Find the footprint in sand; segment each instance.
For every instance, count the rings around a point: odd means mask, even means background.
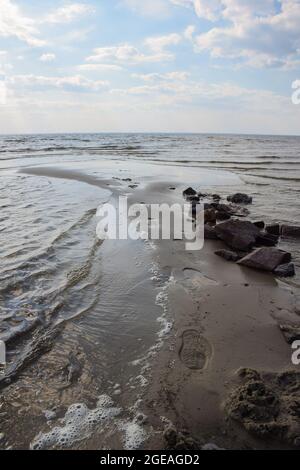
[[[207,365],[211,355],[211,347],[207,340],[199,334],[199,332],[195,330],[186,330],[182,335],[182,343],[179,352],[179,356],[181,361],[187,368],[197,370],[201,370],[205,369]]]

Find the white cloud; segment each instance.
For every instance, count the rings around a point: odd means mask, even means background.
[[[98,63],[100,64],[94,63],[96,64],[89,63],[87,64],[82,64],[77,67],[79,69],[77,70],[86,71],[120,71],[124,69],[121,66],[113,64],[104,64]]]
[[[90,5],[81,3],[73,3],[60,8],[47,15],[44,21],[51,23],[57,24],[62,23],[69,23],[77,19],[81,19],[83,15],[91,14],[94,10]]]
[[[180,35],[176,33],[174,33],[164,36],[150,37],[145,40],[145,45],[149,47],[149,49],[153,51],[158,53],[162,53],[167,47],[172,46],[178,45],[182,39]]]
[[[42,87],[49,88],[55,88],[65,90],[77,90],[98,91],[105,88],[110,84],[107,81],[93,80],[88,79],[79,75],[71,76],[58,77],[38,76],[31,74],[29,75],[18,75],[12,76],[7,79],[7,83],[12,86],[20,86],[32,88]]]
[[[24,15],[18,6],[10,0],[0,0],[0,36],[5,37],[15,37],[20,40],[25,42],[31,46],[35,46],[36,47],[44,45],[46,42],[38,38],[39,32],[36,27],[35,21],[32,19]]]
[[[176,72],[171,72],[163,74],[161,73],[139,74],[133,74],[132,77],[135,78],[142,80],[146,82],[163,81],[161,80],[172,81],[185,81],[189,77],[189,73],[184,71],[174,71]]]
[[[40,56],[39,60],[43,62],[50,62],[56,59],[56,55],[53,53],[45,53]]]
[[[163,15],[163,16],[168,15],[169,12],[167,0],[123,0],[123,4],[135,12],[144,16],[148,16],[157,18]]]
[[[141,51],[136,47],[126,43],[116,46],[107,46],[94,49],[93,54],[85,59],[86,61],[91,63],[101,63],[106,60],[107,60],[119,63],[134,64],[145,63],[160,62],[174,59],[174,54],[169,51],[168,47],[177,45],[181,40],[181,36],[175,33],[164,36],[160,36],[147,38],[144,42],[146,52]]]
[[[300,0],[179,0],[170,0],[171,3],[187,7],[193,7],[197,15],[212,22],[222,19],[222,24],[214,27],[194,38],[197,52],[207,52],[214,58],[234,59],[245,65],[253,67],[277,67],[287,69],[299,67],[300,55],[300,38],[299,34],[300,16]]]
[[[219,17],[222,6],[222,1],[218,0],[169,0],[172,4],[189,8],[193,8],[198,16],[207,19],[211,21],[215,21]]]

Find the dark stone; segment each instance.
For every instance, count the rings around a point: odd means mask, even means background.
[[[293,263],[286,263],[288,264],[283,264],[278,266],[274,271],[274,273],[276,276],[283,277],[293,277],[295,274],[295,267]]]
[[[188,201],[193,204],[199,204],[200,200],[199,196],[190,196],[189,198],[188,196]]]
[[[232,220],[228,220],[217,225],[216,230],[218,237],[224,241],[227,245],[234,249],[244,251],[249,251],[255,244],[257,238],[260,232],[258,228],[255,225],[248,221]]]
[[[223,221],[228,220],[232,217],[231,216],[228,212],[221,211],[217,211],[216,214],[217,221],[218,220]]]
[[[183,196],[188,199],[191,197],[193,197],[197,196],[197,192],[192,188],[191,187],[187,188],[187,189],[183,191]]]
[[[220,201],[221,200],[221,196],[217,194],[213,194],[212,197],[215,201]]]
[[[210,203],[205,203],[203,204],[204,210],[212,209],[215,209],[214,205]]]
[[[276,248],[268,247],[265,247],[257,249],[240,260],[237,263],[251,268],[263,270],[273,272],[279,265],[291,262],[291,254],[282,250]]]
[[[240,193],[236,193],[236,194],[229,196],[228,196],[227,200],[236,204],[251,204],[253,199],[249,196],[246,194]]]
[[[266,225],[265,231],[269,234],[275,235],[279,237],[280,235],[280,226],[281,225],[277,224]]]
[[[300,226],[294,226],[282,225],[281,230],[281,234],[283,237],[296,238],[300,238]]]
[[[205,224],[204,227],[204,236],[205,240],[218,240],[218,238],[215,227],[213,227],[207,224]]]
[[[254,225],[260,229],[264,229],[265,227],[265,222],[263,221],[256,221],[258,222],[254,222]]]
[[[204,211],[204,222],[205,224],[210,222],[211,223],[216,223],[216,211],[213,209],[208,209]]]
[[[230,261],[237,262],[241,257],[235,252],[229,250],[225,250],[224,249],[215,251],[215,252],[216,255],[221,257],[228,261]]]
[[[261,246],[270,246],[268,247],[276,246],[278,242],[279,237],[275,235],[264,233],[260,233],[262,234],[259,234],[256,241],[256,245]]]

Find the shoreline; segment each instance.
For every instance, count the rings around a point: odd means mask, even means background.
[[[163,449],[169,446],[166,430],[173,426],[182,441],[181,432],[185,437],[183,445],[214,445],[220,448],[248,447],[253,448],[271,448],[278,445],[277,440],[270,443],[253,438],[239,425],[229,421],[224,408],[230,394],[239,383],[236,371],[241,368],[278,372],[291,368],[291,348],[286,342],[278,326],[278,322],[295,313],[295,297],[291,292],[293,288],[286,283],[278,283],[273,276],[244,268],[221,259],[214,254],[215,249],[224,247],[222,242],[206,241],[204,249],[200,252],[193,253],[185,251],[183,241],[171,241],[157,242],[155,251],[149,257],[158,264],[160,273],[168,273],[167,279],[172,278],[172,283],[167,286],[167,317],[174,325],[151,360],[151,372],[147,369],[149,386],[141,387],[142,404],[135,416],[145,416],[140,422],[133,421],[134,429],[127,424],[133,434],[145,429],[142,447],[157,449]],[[174,184],[174,180],[156,182],[154,177],[143,179],[138,176],[131,178],[140,185],[135,189],[126,188],[130,201],[143,203],[182,201],[182,190],[187,182],[177,179],[175,192],[168,189]],[[115,195],[125,192],[126,174],[118,180],[113,177],[101,179],[73,171],[41,167],[21,172],[52,178],[70,179],[107,189]],[[64,399],[64,411],[60,410],[56,417],[63,418],[67,404],[71,404],[80,397],[88,396],[82,387],[90,387],[91,395],[89,406],[95,407],[94,397],[99,393],[98,386],[93,385],[93,376],[90,370],[89,360],[85,357],[86,376],[78,389],[71,387]],[[96,434],[88,437],[87,442],[74,442],[75,447],[84,448],[88,445],[98,449],[100,436]],[[131,400],[132,389],[124,384],[125,389],[120,400],[125,408]],[[47,365],[47,355],[38,360],[42,371]],[[68,337],[68,331],[77,327],[70,322],[62,336]],[[115,442],[112,438],[110,445],[119,447],[119,436]],[[44,421],[39,417],[40,429],[45,429]],[[29,408],[32,397],[30,392],[26,400]],[[29,375],[34,373],[34,365],[29,367]],[[198,362],[199,356],[203,363],[200,368]],[[28,426],[25,415],[24,430]],[[35,413],[40,414],[39,405]],[[18,388],[18,384],[12,386]]]

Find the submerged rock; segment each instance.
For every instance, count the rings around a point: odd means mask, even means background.
[[[274,270],[274,274],[277,276],[282,277],[291,277],[295,276],[295,267],[293,263],[288,263],[279,266]]]
[[[228,261],[238,262],[237,261],[242,258],[235,252],[229,250],[222,249],[220,250],[215,251],[215,252],[216,255],[223,258]]]
[[[254,224],[248,221],[230,220],[219,224],[216,226],[216,230],[218,237],[224,241],[227,245],[234,249],[244,251],[248,251],[254,246],[260,231]]]
[[[282,250],[275,248],[268,247],[265,247],[257,249],[240,260],[238,263],[244,266],[261,270],[273,272],[279,265],[290,262],[291,258],[291,254]]]
[[[281,234],[283,237],[296,238],[300,238],[300,226],[294,226],[282,225],[281,230]]]
[[[278,224],[270,224],[272,225],[267,225],[265,230],[266,230],[267,233],[278,236],[279,238],[280,234],[280,225]]]
[[[254,222],[254,225],[260,229],[264,229],[265,227],[265,222],[263,221],[256,221],[258,222]]]
[[[227,200],[236,204],[251,204],[253,200],[253,198],[243,193],[237,193],[233,195],[227,197]]]

